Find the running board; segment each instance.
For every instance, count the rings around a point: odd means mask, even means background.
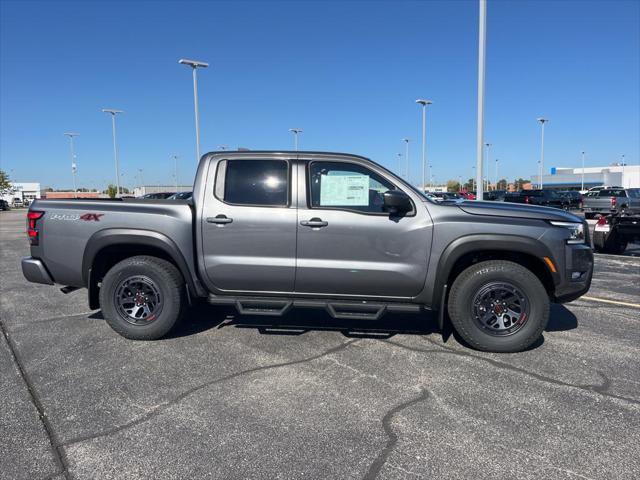
[[[404,303],[391,303],[360,301],[347,301],[331,299],[316,299],[236,296],[218,296],[210,294],[208,298],[209,304],[234,306],[240,315],[282,316],[292,308],[304,308],[325,309],[331,317],[337,319],[360,320],[379,320],[386,312],[395,313],[399,312],[408,313],[418,313],[422,311],[422,306],[418,304]]]

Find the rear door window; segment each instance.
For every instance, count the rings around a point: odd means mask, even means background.
[[[626,197],[626,192],[622,189],[604,189],[606,190],[601,190],[599,194],[600,197]]]
[[[288,162],[279,160],[225,160],[220,163],[217,177],[215,194],[217,198],[228,204],[254,206],[287,206],[289,197],[289,167]]]

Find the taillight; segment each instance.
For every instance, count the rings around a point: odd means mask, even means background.
[[[598,218],[597,225],[603,225],[607,224],[607,220],[606,217],[602,216],[601,216]]]
[[[610,202],[611,200],[611,209],[614,209],[616,207],[617,201],[616,197],[611,197]]]
[[[36,227],[37,220],[41,218],[44,214],[44,211],[29,211],[27,214],[27,232],[30,244],[31,245],[36,247],[39,243],[39,232]]]
[[[524,201],[527,205],[528,204],[530,203],[529,198],[528,196],[525,196]]]

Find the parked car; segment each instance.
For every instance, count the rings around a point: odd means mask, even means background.
[[[450,192],[434,192],[430,194],[432,199],[437,200],[435,201],[456,200],[463,199],[465,198],[456,193]]]
[[[190,301],[205,297],[213,305],[235,306],[241,314],[281,316],[292,308],[323,308],[334,318],[376,321],[387,312],[438,311],[441,328],[447,311],[454,329],[473,348],[499,352],[521,351],[538,340],[547,323],[551,302],[568,302],[588,292],[594,268],[585,220],[557,209],[488,202],[433,202],[406,181],[364,157],[349,154],[306,152],[226,152],[206,154],[201,158],[196,175],[192,202],[173,202],[36,200],[27,214],[31,253],[21,263],[27,281],[65,285],[64,292],[87,287],[90,309],[100,308],[108,324],[118,333],[130,339],[148,340],[163,337],[178,323]],[[68,248],[68,238],[73,238],[74,248]]]
[[[465,199],[470,200],[475,200],[476,198],[476,192],[472,192],[468,191],[466,192],[461,192],[461,194]]]
[[[609,214],[613,213],[630,214],[640,214],[640,188],[631,188],[627,189],[621,188],[612,188],[610,189],[602,189],[592,194],[588,194],[583,197],[583,207],[585,218],[589,219],[598,214]]]
[[[504,197],[504,202],[517,203],[521,203],[533,205],[552,207],[567,210],[569,207],[569,203],[567,199],[558,193],[558,191],[549,189],[540,189],[538,190],[522,190],[516,195],[511,194]]]
[[[577,209],[581,208],[582,204],[582,196],[579,191],[575,190],[568,190],[564,191],[557,192],[567,200],[570,209]]]
[[[16,196],[13,200],[13,207],[16,208],[20,208],[24,206],[24,204],[21,198],[17,197]]]
[[[190,192],[179,192],[172,195],[167,198],[167,199],[172,200],[190,200],[192,197],[192,192],[188,191]]]
[[[504,201],[504,198],[507,192],[504,190],[493,190],[484,193],[484,199],[490,201]]]
[[[593,241],[594,248],[598,253],[619,254],[623,254],[630,242],[640,240],[640,215],[633,215],[631,216],[618,213],[600,216],[595,226]]]
[[[5,211],[10,210],[10,207],[8,202],[0,199],[0,210]]]
[[[139,198],[148,199],[166,199],[175,194],[175,192],[159,192],[157,193],[152,193],[146,194]]]

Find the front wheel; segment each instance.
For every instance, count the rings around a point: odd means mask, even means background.
[[[168,261],[150,256],[136,256],[125,259],[113,266],[103,278],[100,290],[100,304],[104,317],[113,330],[126,338],[138,340],[152,340],[160,338],[169,332],[181,318],[185,303],[184,282],[178,269]]]
[[[549,314],[549,297],[540,280],[529,270],[514,262],[498,260],[491,260],[474,264],[462,272],[453,283],[448,303],[448,310],[453,326],[460,336],[471,346],[479,350],[498,352],[519,352],[531,346],[541,335],[548,322]]]

